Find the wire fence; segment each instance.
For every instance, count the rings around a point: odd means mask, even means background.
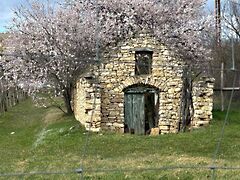
[[[35,170],[30,170],[14,171],[14,167],[19,166],[19,161],[13,162],[9,162],[9,167],[13,166],[13,169],[11,170],[4,169],[0,171],[0,178],[18,177],[31,176],[31,177],[40,176],[43,178],[46,176],[58,175],[59,176],[66,176],[66,178],[71,175],[71,178],[80,178],[84,179],[85,174],[102,173],[109,174],[117,172],[123,173],[132,172],[130,173],[138,172],[140,173],[152,171],[157,172],[181,170],[187,170],[200,171],[198,170],[208,171],[212,172],[211,178],[216,180],[217,174],[217,170],[234,171],[240,171],[240,166],[235,164],[226,166],[223,166],[217,161],[224,136],[225,129],[227,124],[228,124],[229,116],[233,103],[239,103],[239,91],[235,91],[234,87],[236,87],[238,74],[236,73],[231,85],[229,85],[234,88],[230,91],[226,91],[226,96],[229,101],[225,101],[227,111],[225,112],[225,116],[221,131],[220,130],[219,134],[216,139],[216,146],[213,150],[212,162],[208,165],[193,165],[190,161],[183,165],[173,165],[159,166],[149,167],[147,164],[146,167],[128,168],[118,167],[120,168],[101,168],[97,166],[95,168],[90,165],[86,163],[90,149],[91,139],[91,132],[89,131],[84,135],[85,139],[81,140],[83,147],[75,149],[75,155],[67,160],[63,161],[63,156],[67,156],[67,152],[64,151],[66,148],[62,142],[60,136],[57,142],[55,142],[57,150],[52,150],[47,148],[43,150],[41,158],[37,157],[34,157],[34,155],[37,150],[33,149],[29,149],[30,154],[28,155],[32,156],[31,160],[25,161],[23,159],[23,163],[35,164]],[[2,147],[0,150],[1,156],[11,156],[15,149],[5,149],[8,147]],[[93,165],[98,157],[98,155],[96,152],[96,157],[94,157],[90,161]],[[74,142],[68,147],[74,149],[75,144],[79,142]],[[54,164],[56,167],[49,167],[48,164]],[[216,91],[215,96],[218,96],[218,91]],[[19,156],[21,160],[21,152]],[[67,168],[63,166],[67,164]],[[14,141],[9,143],[15,143]],[[110,146],[112,144],[107,144]],[[92,154],[95,152],[91,152]]]
[[[235,91],[234,87],[240,87],[240,71],[235,69],[233,72],[231,68],[224,68],[225,80],[224,87],[231,87],[232,90],[224,91],[224,103],[226,110],[224,121],[220,132],[216,139],[216,145],[213,151],[211,161],[208,165],[193,165],[190,161],[183,165],[168,165],[164,166],[154,165],[154,167],[149,167],[147,164],[146,167],[128,168],[119,167],[114,169],[110,166],[107,168],[102,168],[98,166],[92,167],[98,158],[97,150],[91,146],[91,137],[92,133],[88,131],[80,142],[84,145],[80,148],[76,148],[74,144],[79,142],[74,142],[68,147],[74,149],[74,156],[69,158],[67,161],[63,157],[67,155],[66,148],[62,142],[61,135],[55,144],[55,149],[54,150],[46,148],[41,151],[42,157],[35,156],[35,152],[39,154],[36,149],[29,149],[28,157],[21,157],[20,151],[17,159],[16,157],[16,162],[9,162],[8,169],[0,169],[0,178],[12,177],[35,176],[49,176],[54,175],[65,176],[72,175],[76,178],[84,178],[86,174],[99,173],[110,173],[119,172],[123,173],[132,172],[138,172],[140,173],[149,171],[153,171],[157,172],[162,171],[187,170],[192,170],[196,171],[201,170],[212,172],[211,177],[212,179],[216,179],[217,170],[235,171],[239,171],[240,167],[236,164],[225,166],[219,165],[217,160],[224,136],[225,129],[229,119],[229,115],[231,108],[237,108],[239,105],[240,91]],[[3,91],[0,96],[1,107],[0,111],[4,111],[13,106],[26,97],[23,91],[16,89],[10,89]],[[222,68],[213,65],[211,68],[205,66],[203,67],[197,67],[193,68],[194,71],[211,72],[215,78],[216,76],[215,89],[219,89],[214,94],[214,109],[220,109],[221,100],[220,95],[220,83],[219,78]],[[178,71],[182,71],[183,68],[179,66],[168,64],[152,64],[152,68],[169,68]],[[1,156],[7,157],[17,153],[14,149],[6,149],[9,147],[1,147],[0,152]],[[17,171],[15,170],[17,166],[21,166],[21,163],[26,164],[34,164],[34,170],[27,170]],[[135,66],[137,63],[121,61],[123,62],[113,62],[117,65],[120,63],[129,66]],[[90,156],[94,159],[89,159],[88,155],[90,150],[93,155],[96,151],[96,156]],[[11,144],[17,143],[13,140],[9,138],[9,143]],[[91,123],[93,120],[93,115],[94,111],[92,111]],[[96,106],[96,97],[94,100],[94,106]],[[23,158],[20,164],[18,160]],[[50,164],[54,167],[49,167],[48,164]],[[92,163],[90,166],[88,162]],[[111,144],[107,145],[111,147]],[[67,168],[63,167],[67,165]]]
[[[240,76],[239,70],[233,70],[230,68],[224,68],[225,80],[224,87],[232,87],[232,91],[224,91],[224,103],[227,109],[221,131],[217,137],[217,141],[215,149],[213,149],[213,153],[212,160],[209,165],[194,165],[190,162],[183,165],[175,165],[177,166],[169,165],[163,166],[155,165],[154,167],[126,168],[118,167],[120,168],[101,168],[97,166],[94,168],[90,168],[86,161],[90,161],[93,165],[95,163],[98,153],[92,160],[86,160],[90,149],[91,138],[91,134],[90,130],[86,133],[82,148],[76,148],[74,156],[63,162],[63,156],[67,156],[64,151],[65,148],[60,136],[58,140],[55,144],[58,150],[51,150],[47,148],[43,150],[41,158],[35,157],[36,149],[29,149],[29,155],[31,158],[24,157],[29,160],[22,160],[23,164],[34,164],[36,170],[23,170],[19,172],[14,170],[19,165],[19,161],[13,162],[9,162],[9,167],[13,166],[12,168],[0,170],[0,177],[17,177],[30,176],[32,177],[41,175],[42,176],[48,176],[55,175],[64,176],[73,175],[75,179],[80,177],[84,180],[85,174],[98,173],[110,173],[119,172],[123,173],[130,172],[142,172],[153,171],[157,172],[162,171],[170,171],[187,169],[196,171],[197,170],[212,171],[211,179],[216,179],[216,174],[217,170],[235,171],[239,171],[240,167],[235,165],[227,166],[218,165],[217,159],[220,150],[224,135],[225,128],[227,124],[231,107],[237,108],[239,104],[240,91],[235,91],[234,87],[240,87]],[[1,97],[1,107],[0,111],[6,111],[6,109],[15,105],[21,100],[23,100],[26,96],[23,91],[16,89],[9,89],[5,91],[2,90]],[[210,67],[195,67],[192,71],[213,72],[212,75],[216,77],[215,88],[217,90],[214,94],[214,109],[220,109],[220,85],[219,78],[222,68],[214,66]],[[152,64],[152,68],[170,68],[177,71],[182,71],[183,68],[179,66],[168,64]],[[0,149],[1,156],[11,156],[15,149],[5,149],[8,147],[4,147]],[[116,65],[120,63],[129,66],[135,66],[137,63],[127,62],[114,62]],[[73,142],[70,146],[73,150],[75,146]],[[91,123],[93,120],[93,115],[94,111],[92,111]],[[54,164],[54,167],[49,167],[48,164]],[[96,106],[96,97],[94,101],[94,106]],[[16,142],[12,141],[12,145]],[[63,167],[67,164],[67,168]]]
[[[234,171],[240,171],[240,166],[235,164],[224,166],[218,163],[218,159],[225,133],[226,127],[229,121],[229,115],[232,108],[238,108],[239,105],[240,91],[235,91],[234,87],[240,87],[240,70],[231,71],[233,70],[230,68],[225,68],[224,72],[228,78],[225,82],[224,87],[232,87],[231,91],[224,91],[224,104],[226,108],[224,120],[221,128],[217,135],[213,135],[216,139],[213,143],[212,155],[208,165],[194,165],[192,161],[188,160],[184,165],[163,165],[155,165],[149,168],[149,164],[143,162],[143,167],[137,167],[139,164],[135,164],[136,168],[112,167],[110,165],[106,168],[99,167],[98,163],[99,157],[97,147],[98,144],[91,146],[91,141],[96,138],[95,134],[88,131],[81,138],[83,139],[77,139],[66,147],[62,139],[61,132],[57,133],[58,137],[57,142],[53,142],[54,146],[54,149],[46,147],[42,148],[39,153],[37,147],[29,147],[28,152],[19,152],[13,148],[15,144],[22,144],[16,141],[13,137],[9,137],[7,140],[12,148],[4,147],[0,147],[0,164],[3,159],[6,164],[6,159],[14,154],[16,157],[16,161],[9,161],[6,169],[0,168],[0,178],[8,179],[12,177],[24,178],[25,177],[34,177],[39,176],[44,179],[53,175],[58,175],[63,177],[75,179],[80,178],[84,179],[86,174],[103,173],[108,174],[118,172],[124,173],[131,172],[140,173],[152,171],[157,172],[169,171],[173,172],[177,170],[194,170],[194,172],[202,170],[212,172],[211,179],[216,179],[217,175],[217,170]],[[16,89],[2,90],[0,93],[0,112],[6,111],[10,107],[15,105],[26,97],[23,91]],[[194,67],[196,71],[200,70],[203,72],[212,73],[214,77],[220,77],[221,68],[216,66],[210,68],[206,66],[201,67]],[[182,67],[169,64],[152,64],[152,67],[167,68],[182,71]],[[220,91],[215,91],[214,96],[214,108],[219,110],[221,105]],[[52,133],[52,131],[43,128],[40,138]],[[114,62],[124,64],[128,66],[136,66],[135,62]],[[216,78],[215,88],[220,90],[220,83],[219,78]],[[27,164],[34,164],[33,169],[28,169],[22,168]],[[97,41],[96,46],[97,52],[96,57],[97,63],[99,62],[98,45]],[[68,150],[71,149],[72,154],[68,156]],[[77,143],[81,143],[83,147],[76,146]],[[181,153],[175,157],[181,159]],[[94,111],[92,111],[91,123],[93,120],[93,115]],[[96,106],[96,97],[94,100],[94,106]],[[105,146],[112,146],[112,144],[110,143]],[[103,141],[104,137],[103,137],[98,139]],[[91,153],[90,159],[90,161],[88,155]],[[113,161],[117,161],[119,159],[113,159]],[[145,65],[139,63],[136,65]],[[120,156],[125,156],[125,154],[121,154]],[[62,158],[66,156],[69,159]],[[5,56],[13,56],[8,54]],[[124,152],[129,154],[129,151]],[[207,139],[205,143],[208,143]],[[103,161],[105,159],[99,159]],[[116,147],[114,150],[117,151]]]

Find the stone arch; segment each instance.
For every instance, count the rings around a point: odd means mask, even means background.
[[[125,92],[128,90],[126,89],[133,88],[141,87],[146,88],[151,88],[157,90],[155,91],[160,91],[159,88],[154,85],[150,84],[140,83],[137,83],[130,85],[124,88],[122,91]]]
[[[119,86],[121,92],[124,92],[124,88],[125,89],[131,86],[138,85],[147,86],[151,86],[151,87],[159,89],[159,91],[163,91],[162,90],[160,86],[159,82],[150,77],[145,78],[141,78],[129,77],[131,78],[127,78],[124,82],[123,80]]]

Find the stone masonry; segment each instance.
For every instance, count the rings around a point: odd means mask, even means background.
[[[171,133],[177,133],[179,128],[181,95],[182,89],[182,77],[183,69],[181,68],[184,64],[183,61],[176,59],[173,53],[172,53],[160,43],[150,36],[144,35],[140,35],[136,38],[134,38],[124,41],[107,53],[101,58],[101,64],[89,68],[88,72],[81,76],[76,83],[76,88],[74,94],[74,111],[76,119],[82,123],[87,129],[92,131],[109,130],[124,133],[124,90],[133,85],[150,86],[158,89],[159,95],[158,124],[156,128],[159,128],[160,134]],[[203,78],[199,81],[194,83],[193,91],[194,115],[192,122],[192,127],[196,128],[200,126],[208,124],[212,117],[212,108],[213,104],[212,100],[213,90],[213,80],[208,78]],[[145,49],[153,51],[152,60],[152,65],[151,74],[143,75],[135,75],[135,52],[139,49]]]

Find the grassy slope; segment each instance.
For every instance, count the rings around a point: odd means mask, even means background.
[[[46,109],[33,107],[31,101],[29,100],[20,104],[0,117],[0,173],[19,172],[50,171],[72,171],[80,166],[87,135],[83,128],[79,127],[73,117],[64,116],[56,109]],[[211,165],[211,160],[216,146],[216,142],[220,132],[225,113],[214,111],[214,120],[210,126],[188,133],[179,134],[163,135],[156,137],[115,134],[103,132],[98,134],[94,133],[90,134],[89,142],[83,163],[85,168],[90,170],[103,169],[117,169],[156,168],[154,167],[185,165],[204,166]],[[122,171],[102,173],[85,173],[85,179],[207,179],[211,177],[211,171],[202,169],[176,169],[178,170],[152,171],[133,171],[124,172]],[[229,122],[225,130],[225,135],[222,143],[217,162],[221,166],[237,166],[240,162],[240,143],[239,141],[240,137],[238,120],[240,116],[240,112],[236,110],[230,113]],[[80,175],[72,174],[67,175],[42,175],[26,176],[23,178],[32,179],[77,179]],[[216,174],[219,179],[237,179],[240,175],[240,171],[234,171],[218,170]],[[10,177],[17,180],[20,177]]]

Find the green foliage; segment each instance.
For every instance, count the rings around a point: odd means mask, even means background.
[[[212,158],[221,129],[226,112],[214,111],[214,119],[210,125],[206,127],[186,133],[162,135],[156,137],[109,133],[110,132],[90,133],[86,132],[72,116],[66,116],[58,108],[38,108],[33,106],[30,99],[21,103],[6,113],[0,116],[0,173],[31,172],[48,171],[46,172],[73,171],[82,165],[87,171],[84,175],[85,179],[209,179],[211,176],[211,170],[207,169],[182,169],[154,170],[154,168],[170,166],[208,166],[212,164]],[[225,129],[225,135],[222,143],[217,161],[219,166],[236,166],[240,163],[239,159],[240,155],[240,137],[238,120],[240,116],[240,112],[234,109],[230,114],[228,123]],[[78,174],[73,174],[61,175],[55,174],[53,175],[38,175],[11,177],[13,179],[23,178],[26,179],[77,179],[81,176]],[[240,176],[240,171],[216,170],[217,179],[236,179]],[[92,172],[101,169],[111,169],[115,171],[103,172]],[[142,168],[150,168],[146,171],[138,170]],[[86,150],[86,140],[89,138]],[[138,171],[131,171],[133,168]]]

